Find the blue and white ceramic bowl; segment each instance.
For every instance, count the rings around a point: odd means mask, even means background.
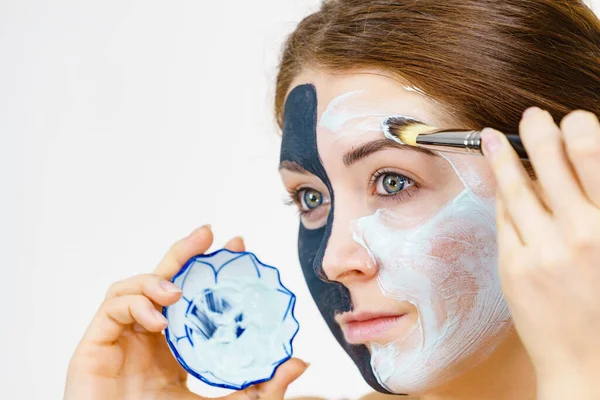
[[[196,256],[190,259],[171,281],[183,291],[182,299],[173,305],[163,308],[163,313],[169,322],[165,334],[168,344],[179,363],[192,375],[210,385],[239,390],[254,384],[270,380],[273,376],[277,367],[292,356],[292,342],[299,329],[299,324],[294,315],[295,295],[282,285],[278,270],[259,261],[255,255],[249,252],[238,253],[223,249],[210,254]]]

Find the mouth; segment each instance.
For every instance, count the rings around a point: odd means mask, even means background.
[[[393,340],[391,333],[399,329],[399,325],[406,319],[407,314],[379,314],[360,313],[354,314],[343,315],[337,320],[340,326],[348,343],[353,344],[363,344],[369,342],[388,342]]]

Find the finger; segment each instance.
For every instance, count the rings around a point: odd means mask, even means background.
[[[243,239],[240,235],[228,241],[224,248],[234,252],[244,252],[245,250],[245,244]]]
[[[187,237],[175,243],[164,257],[153,273],[165,279],[170,280],[176,273],[180,271],[183,266],[191,257],[201,254],[207,251],[211,245],[213,240],[213,236],[210,225],[205,225],[195,230]]]
[[[288,386],[300,376],[308,368],[308,364],[301,360],[296,358],[292,358],[279,366],[272,380],[258,385],[258,390],[261,398],[266,399],[283,399]]]
[[[561,122],[561,127],[564,137],[566,150],[571,164],[575,171],[579,182],[585,195],[590,202],[597,207],[600,207],[600,123],[597,117],[593,113],[585,111],[579,110],[567,115]]]
[[[272,400],[283,399],[288,386],[300,376],[308,368],[308,364],[301,360],[296,358],[292,358],[278,367],[274,376],[271,380],[248,388],[242,391],[237,392],[222,399],[233,400],[256,400],[260,399],[267,400]]]
[[[547,195],[543,189],[539,180],[536,179],[535,181],[532,181],[533,188],[539,199],[545,210],[546,209],[547,210],[550,215],[550,216],[554,215]]]
[[[496,215],[498,238],[498,245],[500,254],[510,252],[518,248],[521,248],[524,244],[513,224],[513,223],[508,214],[503,200],[501,196],[497,196],[496,201]]]
[[[549,217],[547,211],[543,206],[535,192],[531,181],[515,152],[504,135],[493,129],[487,128],[482,131],[484,152],[489,161],[495,176],[498,190],[503,200],[503,204],[509,217],[518,233],[526,244],[529,238],[534,237],[536,233]]]
[[[145,274],[136,276],[114,283],[107,292],[106,299],[126,295],[141,294],[148,298],[155,303],[163,306],[167,306],[176,302],[181,296],[181,290],[172,283],[154,274]]]
[[[547,198],[551,210],[557,215],[564,215],[564,212],[572,210],[574,205],[582,201],[582,193],[572,170],[566,154],[561,130],[555,123],[549,112],[533,107],[526,110],[520,123],[520,136],[526,148],[537,177]]]
[[[118,339],[125,328],[130,325],[137,323],[150,332],[161,332],[167,325],[167,320],[160,312],[156,310],[152,302],[144,296],[140,295],[127,295],[112,298],[105,300],[96,314],[84,336],[84,341],[88,341],[95,344],[111,344]]]

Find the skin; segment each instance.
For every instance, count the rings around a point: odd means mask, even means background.
[[[68,370],[64,400],[88,399],[93,400],[115,399],[198,400],[206,399],[189,391],[186,384],[188,374],[173,357],[161,332],[167,325],[166,321],[158,311],[160,307],[175,303],[181,296],[181,292],[168,282],[192,256],[207,252],[213,241],[212,229],[208,225],[199,228],[174,244],[152,274],[135,276],[113,284],[109,289],[104,300],[72,357]],[[279,367],[272,380],[220,398],[230,400],[245,400],[262,398],[282,399],[289,384],[302,374],[309,365],[295,357]],[[229,241],[224,247],[234,251],[245,251],[244,241],[238,237]]]
[[[600,399],[600,343],[597,339],[600,328],[600,268],[600,174],[600,123],[591,113],[574,111],[556,125],[548,113],[528,111],[521,122],[520,132],[540,182],[534,186],[505,138],[492,130],[485,133],[486,157],[473,157],[473,161],[497,189],[499,264],[504,293],[513,315],[516,328],[488,359],[460,377],[422,396],[424,400],[477,399]],[[204,226],[174,244],[153,273],[130,278],[112,285],[71,359],[65,389],[65,399],[204,399],[186,389],[187,375],[171,355],[161,332],[167,324],[153,311],[178,300],[181,294],[166,283],[191,256],[207,252],[213,241],[210,226]],[[338,197],[334,226],[324,262],[324,269],[328,276],[347,285],[353,298],[365,307],[378,307],[388,310],[406,306],[385,298],[373,281],[375,268],[368,268],[369,259],[351,238],[346,223],[368,213],[356,204],[341,205],[338,191],[359,192],[364,200],[370,195],[364,180],[359,184],[355,175],[368,174],[377,165],[402,170],[425,168],[425,156],[396,149],[389,149],[373,154],[351,173],[340,160],[344,152],[365,139],[358,135],[345,140],[330,141],[318,136],[323,162]],[[374,71],[337,75],[305,70],[293,84],[313,83],[317,88],[321,113],[329,101],[352,88],[362,87],[369,90],[393,90],[406,104],[406,109],[397,110],[439,126],[456,124],[439,106],[412,92],[407,92],[398,82]],[[291,359],[279,368],[273,380],[227,396],[231,400],[254,399],[282,399],[289,384],[305,371],[307,364],[297,359]],[[326,191],[315,177],[281,170],[284,185],[291,190],[302,184]],[[241,252],[245,247],[241,238],[234,238],[225,247]],[[317,223],[328,214],[325,207],[307,223]],[[392,396],[373,394],[363,398],[370,400],[384,399]],[[413,156],[411,166],[394,164],[403,162]],[[325,153],[320,146],[330,146]]]
[[[439,197],[441,191],[453,193],[449,200],[460,191],[456,185],[461,183],[446,161],[410,149],[390,148],[376,152],[348,167],[343,162],[344,154],[368,142],[381,138],[382,132],[357,132],[358,121],[335,133],[322,126],[317,126],[317,140],[321,159],[334,190],[336,199],[344,198],[344,202],[337,201],[332,231],[323,262],[323,269],[329,279],[342,283],[350,290],[355,310],[393,314],[409,314],[373,342],[383,344],[388,343],[413,327],[419,316],[414,306],[407,302],[399,302],[384,296],[377,282],[377,268],[373,266],[367,251],[354,240],[349,229],[350,222],[384,208],[401,213],[407,209],[418,210],[419,206],[410,202],[428,202],[427,197]],[[535,380],[532,366],[516,333],[512,330],[504,341],[487,360],[460,377],[422,396],[423,399],[522,399],[535,398]],[[315,71],[306,71],[295,80],[291,88],[306,83],[315,84],[318,98],[318,121],[325,111],[329,103],[341,95],[358,90],[373,92],[387,107],[391,103],[390,112],[415,118],[433,126],[461,126],[437,104],[417,93],[405,89],[404,84],[375,71],[364,71],[360,73],[336,75]],[[378,197],[386,193],[380,183],[369,186],[372,175],[382,169],[413,178],[422,186],[401,201]],[[290,193],[299,188],[311,188],[323,194],[326,204],[329,199],[324,185],[315,176],[284,169],[280,173],[285,186]],[[495,188],[493,172],[484,157],[472,157],[471,161],[489,187]],[[328,204],[314,210],[310,215],[301,217],[305,226],[316,228],[324,224],[328,213]],[[343,314],[337,318],[344,330]],[[352,343],[362,343],[354,340],[346,335],[346,340]]]
[[[600,344],[598,340],[600,329],[600,304],[598,297],[600,285],[600,177],[597,172],[600,165],[600,123],[595,115],[581,110],[570,113],[557,126],[548,112],[531,107],[525,113],[520,125],[520,132],[538,175],[542,196],[535,190],[505,137],[498,132],[489,130],[484,138],[486,153],[498,182],[498,224],[500,253],[500,270],[505,295],[511,309],[517,330],[536,370],[539,399],[553,399],[568,398],[589,399],[600,398]]]
[[[597,384],[591,377],[599,371],[597,361],[600,351],[584,352],[585,346],[595,350],[598,346],[592,337],[600,331],[599,327],[589,328],[590,336],[583,344],[577,340],[584,335],[582,328],[597,320],[598,306],[599,271],[593,268],[594,256],[598,256],[600,237],[598,218],[598,189],[600,181],[587,182],[597,176],[593,168],[600,166],[599,148],[600,132],[597,119],[585,111],[576,111],[565,117],[560,128],[551,121],[547,113],[539,113],[534,121],[524,118],[520,133],[532,157],[532,163],[540,178],[536,188],[509,146],[502,147],[504,154],[486,158],[473,157],[472,162],[490,186],[495,188],[497,175],[499,194],[506,190],[517,215],[512,217],[527,221],[532,214],[531,237],[537,238],[534,249],[522,250],[506,240],[506,212],[500,213],[500,269],[507,298],[515,317],[518,333],[513,331],[488,359],[457,379],[423,395],[422,399],[534,399],[539,388],[538,398],[568,398],[576,387],[589,387]],[[368,134],[331,138],[331,133],[319,126],[317,130],[319,153],[337,197],[345,199],[343,205],[337,204],[332,233],[324,259],[323,268],[329,279],[339,281],[349,288],[355,306],[365,308],[375,307],[384,312],[406,312],[408,305],[390,301],[381,295],[375,281],[376,269],[369,267],[369,258],[365,251],[352,240],[347,228],[350,221],[373,212],[373,200],[366,185],[368,174],[381,167],[419,174],[427,168],[426,155],[403,155],[399,150],[386,150],[372,155],[354,169],[344,166],[342,160],[345,152],[370,139]],[[320,118],[330,101],[345,93],[363,89],[386,96],[390,91],[396,91],[393,96],[406,104],[394,104],[396,113],[413,117],[436,126],[460,126],[459,122],[443,112],[439,106],[414,93],[403,90],[403,85],[375,71],[338,75],[306,70],[291,86],[312,82],[317,88]],[[584,270],[585,275],[565,274],[552,276],[553,283],[566,280],[574,281],[574,288],[568,293],[572,304],[561,299],[568,294],[559,286],[547,287],[544,264],[558,262],[562,267],[578,262]],[[563,211],[572,218],[567,230],[561,231],[558,225],[551,230],[551,223],[542,224],[543,203],[553,203],[552,197],[562,198]],[[314,177],[283,170],[282,179],[290,192],[299,187],[309,187],[326,194],[324,186]],[[537,320],[540,326],[549,325],[564,332],[540,346],[539,331],[531,320]],[[320,227],[327,214],[326,206],[305,218],[305,226]],[[570,354],[570,349],[557,350],[557,343],[564,344],[570,340],[577,346],[579,358],[586,360],[583,364]],[[561,310],[568,314],[579,310],[569,325],[549,318]],[[584,237],[567,237],[560,232],[573,232],[575,221],[582,226],[577,229]],[[523,207],[521,191],[536,199]],[[533,276],[523,282],[521,275],[524,264]],[[398,326],[387,332],[391,336],[399,334],[407,326]],[[569,139],[563,151],[562,144],[565,137],[573,137],[576,132],[581,136],[577,141]],[[585,253],[577,252],[576,240],[584,240]],[[552,254],[551,261],[538,259],[546,252]],[[532,312],[530,305],[541,303],[537,313]],[[561,393],[556,387],[559,381],[562,388],[570,389]],[[567,160],[576,167],[569,171]],[[562,293],[555,297],[553,291],[560,289]],[[435,176],[424,179],[435,181]],[[498,206],[503,207],[502,196]],[[535,358],[531,349],[537,349]],[[555,237],[547,239],[549,232]]]

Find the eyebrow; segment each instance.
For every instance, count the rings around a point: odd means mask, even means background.
[[[406,151],[411,151],[421,153],[433,157],[439,157],[437,154],[427,149],[418,147],[400,144],[389,139],[379,139],[374,141],[368,142],[360,146],[345,153],[343,157],[344,166],[349,167],[359,161],[377,152],[389,149],[396,149]],[[279,163],[279,170],[289,170],[287,171],[303,174],[310,174],[303,166],[293,161],[284,160]]]
[[[381,139],[369,142],[362,145],[345,153],[343,157],[344,166],[349,167],[359,161],[377,152],[387,149],[396,149],[421,153],[433,157],[438,157],[437,154],[427,149],[413,146],[405,145],[396,142],[389,139]]]
[[[294,172],[302,174],[309,174],[309,173],[304,167],[297,163],[298,162],[284,160],[280,162],[279,166],[279,170],[287,170],[291,172]]]

